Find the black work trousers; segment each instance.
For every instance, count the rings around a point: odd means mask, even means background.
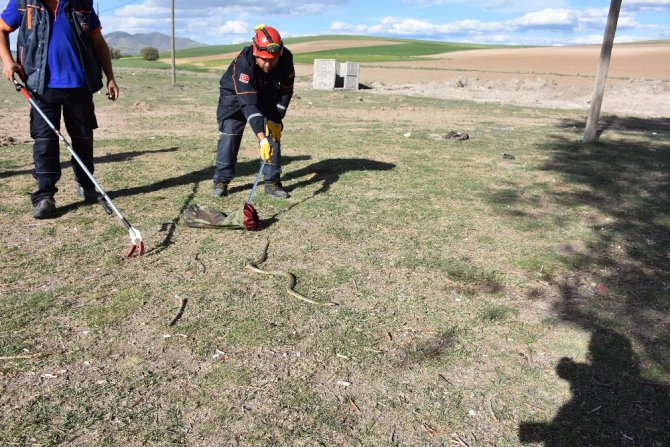
[[[236,165],[243,134],[246,124],[246,119],[241,111],[226,118],[219,124],[221,132],[217,148],[217,155],[216,164],[213,177],[214,182],[222,181],[229,182],[234,178]],[[266,164],[263,172],[265,182],[279,182],[281,171],[281,144],[275,142],[270,138],[268,138],[273,150],[273,154],[270,162]]]
[[[89,171],[94,173],[93,154],[93,131],[97,126],[92,95],[90,91],[84,88],[68,89],[48,88],[42,95],[33,94],[33,99],[37,105],[56,128],[60,131],[61,112],[74,151]],[[37,181],[37,191],[31,194],[31,199],[34,205],[43,197],[53,197],[58,190],[55,184],[61,179],[60,151],[59,138],[39,113],[31,108],[30,123],[31,136],[34,140],[33,151],[35,170],[33,175]],[[95,189],[95,186],[73,157],[71,161],[73,167],[75,180],[85,189]]]

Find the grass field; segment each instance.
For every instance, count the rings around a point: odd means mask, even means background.
[[[414,42],[410,41],[392,45],[376,45],[308,52],[295,55],[294,59],[296,63],[313,63],[313,59],[341,59],[349,61],[368,62],[403,61],[410,60],[417,57],[427,57],[432,55],[467,50],[489,48],[495,48],[497,47],[486,45],[458,44],[452,43],[418,42]]]
[[[375,37],[365,37],[365,41],[372,42],[378,41],[380,45],[362,45],[346,50],[348,57],[361,58],[367,55],[392,58],[386,60],[402,60],[416,56],[423,56],[470,49],[495,48],[499,46],[448,42],[441,42],[407,39],[395,39]],[[249,43],[221,45],[213,45],[189,49],[178,50],[175,55],[179,58],[187,58],[209,56],[237,52]],[[317,37],[313,36],[282,39],[284,43],[289,49],[291,45],[325,40],[330,41],[360,41],[362,36],[344,35],[325,35]],[[316,57],[335,57],[331,54],[339,54],[341,50],[333,50]],[[161,57],[166,58],[170,57],[170,52],[161,53]],[[390,42],[395,45],[384,45]]]
[[[306,51],[298,51],[293,54],[295,63],[306,64],[312,64],[314,60],[319,58],[344,59],[349,61],[370,62],[405,61],[420,57],[429,57],[433,55],[466,50],[490,48],[499,48],[499,46],[415,40],[409,39],[397,39],[365,37],[366,44],[361,44],[351,48],[336,48],[324,50]],[[225,57],[218,59],[213,58],[219,55],[228,55],[238,51],[249,43],[229,45],[217,45],[176,51],[175,56],[178,60],[179,68],[188,70],[214,68],[218,70],[230,64],[230,59]],[[360,40],[361,36],[333,35],[284,39],[284,43],[289,50],[293,45],[313,42],[318,49],[318,41],[338,42],[343,41]],[[133,67],[148,65],[139,57],[130,57],[115,61],[115,65]],[[169,68],[171,53],[161,53],[161,61],[152,64],[160,64],[160,68]],[[184,64],[183,60],[207,57],[207,60],[199,60],[193,64]],[[380,42],[376,46],[373,42]]]
[[[670,445],[670,153],[668,120],[604,116],[601,143],[581,145],[584,118],[580,112],[503,106],[357,92],[298,90],[285,120],[283,181],[292,198],[279,202],[259,192],[253,200],[263,223],[261,232],[188,229],[180,215],[190,203],[207,204],[229,213],[243,204],[258,166],[256,145],[247,131],[230,197],[210,198],[211,177],[218,134],[215,119],[218,75],[179,71],[179,87],[172,88],[168,71],[116,67],[123,97],[113,104],[96,95],[98,118],[96,177],[144,238],[148,251],[142,259],[122,259],[129,237],[119,220],[77,199],[70,168],[65,168],[56,200],[62,215],[51,221],[32,220],[28,193],[34,189],[30,143],[0,146],[0,445],[136,446],[291,445],[367,446]],[[261,267],[289,270],[298,277],[297,290],[313,299],[339,303],[334,309],[307,304],[287,295],[283,281],[244,269],[245,260],[257,258],[269,238],[268,260]],[[0,84],[5,118],[27,114],[26,101],[5,82]],[[441,138],[453,129],[472,136],[463,142]],[[182,318],[169,327],[183,299],[188,299]]]

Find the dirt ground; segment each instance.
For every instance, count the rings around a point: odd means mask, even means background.
[[[361,63],[360,83],[372,88],[372,92],[424,96],[446,99],[457,99],[529,106],[588,110],[593,94],[594,83],[601,50],[600,45],[586,46],[488,49],[453,52],[407,62]],[[614,46],[608,73],[608,79],[601,113],[660,118],[670,116],[670,43],[665,42],[637,44],[622,44]],[[323,40],[292,45],[288,47],[294,54],[358,46],[379,45],[380,41],[349,40]],[[300,64],[296,66],[296,75],[310,78],[299,87],[310,88],[313,66],[308,64]],[[236,54],[230,54],[188,59],[183,61],[196,63],[211,59],[232,58]]]
[[[475,50],[449,53],[426,59],[422,58],[415,61],[361,64],[360,82],[372,88],[372,92],[426,96],[447,99],[456,99],[540,107],[578,109],[588,110],[591,99],[601,46],[594,46]],[[608,73],[608,79],[601,113],[660,118],[670,116],[670,43],[665,43],[615,45]],[[299,76],[312,76],[312,65],[298,65],[295,70]]]

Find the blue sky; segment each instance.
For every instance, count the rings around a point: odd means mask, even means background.
[[[250,0],[228,1],[207,0],[201,1],[175,0],[176,35],[209,44],[224,44],[244,42],[250,39],[254,25],[262,23],[276,27],[284,37],[331,34],[349,34],[462,42],[541,45],[564,45],[601,43],[610,0],[556,0],[552,1],[524,0],[331,0]],[[106,0],[96,2],[103,26],[103,33],[122,31],[133,33],[157,31],[170,34],[170,0]],[[616,38],[617,42],[670,39],[670,0],[623,0]]]

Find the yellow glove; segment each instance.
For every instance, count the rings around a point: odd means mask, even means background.
[[[260,158],[264,160],[269,163],[271,161],[272,153],[273,155],[273,150],[267,138],[262,139],[259,144],[260,148],[259,155],[260,153]]]
[[[266,124],[266,135],[271,135],[274,141],[278,143],[280,142],[283,128],[283,123],[276,123],[272,121],[268,120]]]

